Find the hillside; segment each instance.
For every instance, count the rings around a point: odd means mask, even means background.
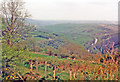
[[[93,44],[95,40],[96,37],[98,40],[95,46],[96,46],[98,50],[100,48],[98,47],[101,43],[102,45],[104,40],[106,44],[107,41],[111,41],[111,44],[114,41],[117,46],[118,44],[118,42],[116,42],[117,40],[115,41],[111,39],[116,36],[114,35],[117,35],[117,26],[114,24],[103,24],[105,23],[101,24],[99,23],[97,24],[96,22],[92,23],[83,23],[73,22],[71,23],[64,23],[58,24],[46,25],[37,27],[38,30],[45,32],[52,33],[56,33],[63,38],[68,40],[76,44],[80,44],[86,48],[86,49],[92,51],[90,52],[94,53],[96,52],[92,49],[93,47],[92,43]]]
[[[17,62],[16,67],[17,68],[21,71],[20,72],[22,73],[20,74],[25,76],[24,79],[27,75],[26,81],[27,80],[34,78],[35,81],[36,79],[43,80],[53,80],[54,78],[54,76],[56,80],[89,80],[96,79],[94,80],[108,79],[112,79],[116,80],[117,78],[117,76],[116,76],[118,72],[117,69],[116,65],[107,65],[93,62],[92,60],[90,63],[90,61],[78,60],[67,59],[63,59],[58,57],[52,56],[48,56],[41,53],[42,54],[36,54],[35,53],[31,54],[31,56],[33,61],[32,68],[32,73],[31,75],[30,68],[31,70],[29,62],[25,62],[25,64],[21,62]],[[46,79],[44,75],[45,75],[45,64],[46,60],[47,62],[46,67],[47,65],[46,72]],[[53,68],[54,66],[56,67],[55,70],[55,76],[53,74],[54,72]],[[116,70],[113,70],[109,73],[108,71],[114,68]],[[38,61],[38,66],[36,65],[36,61]],[[25,57],[28,58],[30,57],[26,55]],[[110,74],[108,77],[107,74]],[[113,76],[115,77],[110,77]],[[71,75],[72,73],[72,77]]]
[[[104,39],[106,45],[109,41],[110,43],[115,42],[115,43],[114,47],[110,50],[112,50],[116,48],[113,48],[118,46],[116,39],[117,35],[116,29],[115,28],[113,33],[112,30],[114,28],[108,28],[107,29],[105,25],[95,24],[74,24],[68,23],[64,24],[57,24],[41,26],[35,30],[30,32],[30,37],[26,36],[28,37],[22,38],[21,42],[16,42],[11,48],[8,44],[3,44],[2,56],[4,61],[2,62],[9,62],[4,65],[3,74],[3,79],[10,80],[20,80],[20,79],[24,81],[29,80],[103,80],[101,79],[108,80],[117,80],[118,78],[118,55],[115,50],[113,52],[99,53],[100,48],[102,48],[108,50],[107,48],[103,48],[103,41]],[[95,47],[98,49],[94,50],[94,48]],[[99,49],[97,52],[95,50]],[[87,50],[90,49],[90,52]],[[114,26],[116,25],[112,25],[112,27]],[[106,25],[109,26],[111,25]],[[112,53],[115,52],[114,54]]]

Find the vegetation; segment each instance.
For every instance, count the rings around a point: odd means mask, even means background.
[[[94,37],[97,37],[93,34],[103,32],[102,28],[104,27],[101,27],[97,24],[55,24],[57,25],[53,25],[43,26],[39,27],[40,30],[51,32],[62,33],[63,36],[67,39],[75,43],[79,44],[79,43],[83,45],[84,45],[89,41],[94,39]],[[100,35],[100,37],[102,36],[104,35]],[[85,37],[87,38],[84,38]]]
[[[104,51],[103,46],[99,49],[95,48],[98,46],[94,45],[91,47],[96,50],[96,54],[91,53],[86,50],[86,44],[89,45],[89,41],[90,41],[98,35],[94,35],[101,32],[105,28],[103,27],[99,27],[98,25],[94,24],[61,24],[46,26],[42,26],[42,27],[38,29],[34,29],[34,27],[24,20],[28,17],[28,14],[23,12],[24,10],[24,3],[20,1],[12,0],[8,0],[10,1],[4,2],[2,3],[1,8],[2,6],[1,14],[2,18],[1,25],[2,38],[1,42],[2,48],[2,79],[5,80],[22,80],[23,82],[27,80],[118,80],[119,78],[118,73],[119,73],[118,69],[118,65],[120,61],[119,58],[119,52],[117,52],[118,48],[115,47],[115,42],[112,42],[112,46],[107,46],[106,49],[105,53],[103,53]],[[100,34],[99,38],[105,35]],[[45,29],[41,28],[43,27],[47,27]]]

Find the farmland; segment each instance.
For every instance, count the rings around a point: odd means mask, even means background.
[[[50,56],[42,54],[37,54],[33,53],[32,55],[31,53],[32,60],[34,60],[34,63],[32,65],[32,72],[30,72],[30,64],[26,62],[26,63],[17,62],[15,67],[20,71],[23,76],[27,76],[27,81],[28,79],[31,80],[29,79],[36,80],[55,80],[53,79],[58,80],[94,80],[92,79],[97,80],[102,80],[102,79],[106,80],[110,79],[108,80],[117,80],[118,76],[117,75],[118,73],[117,64],[109,64],[109,65],[98,63],[88,61],[88,62],[80,60],[65,59],[59,58],[61,57]],[[45,75],[45,64],[46,60],[47,61],[46,78]],[[55,77],[53,74],[53,69],[54,65],[56,67],[55,72]],[[40,62],[38,64],[38,68],[37,70],[36,65],[35,61],[36,61]],[[26,54],[26,58],[30,58],[29,57],[29,56],[27,57],[27,56]],[[10,78],[10,79],[14,79],[12,78]],[[70,73],[71,71],[71,75]],[[9,76],[8,78],[9,80]],[[36,60],[37,59],[39,60]]]
[[[4,44],[3,49],[3,58],[6,59],[8,55],[12,55],[10,57],[12,58],[12,56],[16,58],[6,60],[7,61],[11,61],[7,67],[2,71],[5,71],[10,70],[7,72],[7,77],[4,72],[3,75],[4,75],[3,79],[8,80],[29,80],[104,80],[118,80],[118,57],[115,46],[113,45],[111,51],[103,53],[103,51],[99,51],[102,49],[97,50],[97,49],[94,50],[94,47],[90,44],[94,43],[94,38],[98,37],[98,42],[93,46],[96,46],[96,48],[102,48],[103,47],[98,45],[100,44],[103,45],[102,40],[105,40],[106,42],[111,39],[115,37],[116,32],[117,33],[116,29],[112,34],[111,31],[112,29],[105,28],[105,27],[98,24],[71,24],[65,23],[67,24],[58,24],[41,26],[37,27],[35,31],[31,31],[30,34],[31,37],[26,36],[22,41],[17,43],[11,48]],[[97,53],[92,53],[87,51],[87,49],[92,49],[90,50],[95,52]],[[118,43],[117,42],[113,40],[110,41],[115,42],[116,45]],[[114,37],[107,37],[107,35],[112,36]],[[19,53],[19,58],[18,56],[16,53]],[[6,49],[8,53],[10,54],[6,53]],[[108,50],[107,47],[106,50]],[[21,51],[16,51],[19,50]]]
[[[2,49],[1,52],[1,56],[0,63],[1,67],[0,74],[1,74],[0,78],[2,78],[3,82],[6,81],[12,81],[10,80],[24,82],[26,81],[33,80],[119,80],[120,78],[120,73],[119,69],[120,59],[119,45],[118,36],[119,33],[115,21],[80,21],[68,20],[70,21],[64,20],[53,20],[55,21],[49,20],[50,21],[44,20],[37,20],[29,19],[30,16],[26,9],[25,11],[24,5],[25,3],[19,0],[6,0],[8,1],[4,1],[1,3],[0,12],[0,16],[2,20],[0,23],[1,34],[0,38],[0,45]]]

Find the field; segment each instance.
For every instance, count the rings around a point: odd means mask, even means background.
[[[38,80],[55,80],[53,79],[58,80],[94,80],[92,79],[97,80],[103,80],[101,79],[108,80],[117,80],[118,76],[117,75],[118,73],[117,64],[111,64],[107,65],[99,63],[92,62],[88,61],[87,62],[85,61],[79,60],[65,59],[59,58],[61,57],[50,56],[42,54],[37,54],[33,53],[32,55],[31,53],[32,60],[34,60],[33,65],[32,63],[32,67],[31,69],[30,64],[26,62],[27,63],[16,62],[16,66],[15,67],[20,70],[21,74],[22,75],[27,76],[27,79]],[[36,69],[36,61],[38,61],[38,65],[37,66],[38,68]],[[53,74],[54,72],[53,67],[55,67],[55,77]],[[46,66],[46,78],[45,75],[45,66]],[[45,63],[47,60],[47,64],[45,65]],[[30,70],[32,69],[32,73]],[[27,58],[27,56],[25,56],[26,58]],[[28,55],[28,59],[29,57]],[[36,60],[37,59],[39,60]]]
[[[98,26],[100,25],[94,24],[55,24],[57,25],[52,25],[40,27],[40,29],[45,31],[59,33],[62,33],[60,34],[69,40],[73,42],[78,44],[81,43],[83,45],[87,43],[87,42],[92,40],[96,37],[99,37],[103,35],[96,36],[93,34],[103,32],[102,29],[103,27]]]
[[[117,32],[117,28],[116,25],[112,24],[108,24],[87,23],[83,24],[85,23],[81,24],[77,23],[78,24],[74,23],[61,23],[59,24],[45,25],[41,26],[37,26],[37,30],[38,30],[42,31],[47,33],[48,35],[47,37],[51,36],[51,37],[53,36],[54,38],[51,39],[54,40],[55,40],[55,37],[58,38],[59,38],[59,40],[66,42],[66,40],[70,41],[76,44],[79,44],[88,50],[88,49],[92,51],[90,52],[93,52],[94,53],[92,44],[95,42],[95,38],[99,39],[98,40],[96,44],[94,45],[98,48],[96,49],[100,49],[98,47],[102,44],[104,43],[102,42],[109,43],[107,42],[111,41],[110,44],[114,41],[117,46],[117,43],[119,42],[116,42],[117,40],[112,40],[112,38],[116,38],[117,39],[117,37],[116,37],[118,30]],[[36,35],[39,35],[40,33],[41,32],[36,32]],[[45,33],[40,35],[45,36],[47,35]],[[56,34],[58,36],[53,35]],[[58,45],[61,44],[60,42]],[[43,39],[44,39],[43,37],[41,38]],[[106,50],[105,47],[104,49]],[[114,30],[113,28],[114,26]],[[42,37],[38,37],[40,38]],[[102,45],[101,47],[103,47]]]

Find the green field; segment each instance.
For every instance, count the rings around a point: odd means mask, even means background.
[[[111,76],[112,73],[114,75],[114,80],[116,80],[115,78],[117,78],[116,74],[118,73],[116,68],[113,73],[113,71],[110,73],[108,73],[109,77],[108,77],[104,74],[107,73],[109,69],[110,71],[112,68],[110,70],[110,67],[115,67],[115,65],[113,66],[109,65],[109,66],[102,64],[87,62],[82,61],[78,60],[64,59],[57,57],[53,56],[49,56],[41,54],[42,55],[38,54],[32,54],[30,55],[33,61],[34,60],[38,59],[40,60],[38,61],[43,63],[38,66],[38,72],[36,72],[36,66],[34,62],[33,67],[33,74],[31,75],[29,75],[28,79],[31,79],[33,77],[40,80],[43,79],[45,79],[45,67],[44,63],[46,60],[49,65],[47,67],[47,75],[46,80],[51,80],[53,79],[52,75],[53,77],[53,66],[56,66],[56,70],[54,71],[56,71],[55,75],[57,80],[66,80],[70,79],[70,71],[69,71],[71,67],[73,75],[75,72],[75,78],[74,75],[71,79],[76,80],[90,80],[94,79],[99,80],[104,78],[105,79],[109,79],[113,78]],[[17,62],[16,66],[14,67],[18,69],[20,68],[21,75],[25,75],[29,73],[30,73],[30,64],[25,64],[21,62]],[[102,75],[106,76],[104,77],[103,78],[101,74],[100,76],[98,72],[103,68],[100,67],[104,67],[104,72],[106,72]],[[59,69],[60,65],[64,67],[61,70],[60,67]],[[26,57],[30,58],[30,57],[26,55],[25,57],[28,58]],[[78,70],[73,69],[76,68],[78,68]],[[67,65],[67,69],[66,67]]]
[[[104,27],[102,27],[97,24],[73,24],[69,23],[71,24],[59,24],[46,26],[38,27],[38,29],[49,32],[53,32],[58,33],[64,37],[64,38],[69,40],[75,43],[79,44],[84,45],[88,42],[92,40],[96,37],[101,37],[105,35],[94,35],[94,34],[103,32],[102,28]]]

